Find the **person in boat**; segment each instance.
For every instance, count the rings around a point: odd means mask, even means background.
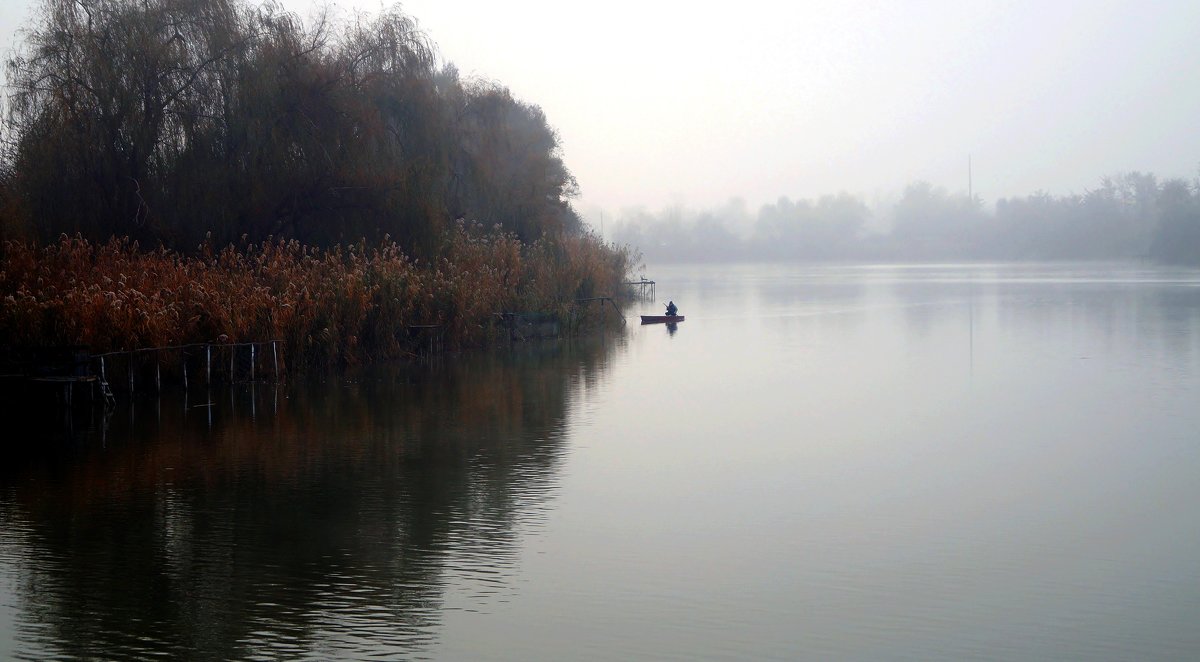
[[[678,310],[677,306],[672,302],[674,301],[670,301],[666,306],[666,316],[675,316],[678,314]]]

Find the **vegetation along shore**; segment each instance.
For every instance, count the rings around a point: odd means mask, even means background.
[[[84,345],[97,352],[201,342],[283,340],[291,368],[399,357],[411,351],[408,327],[437,327],[446,347],[480,344],[494,331],[497,312],[532,311],[579,321],[577,300],[619,294],[635,258],[587,232],[570,203],[578,185],[562,161],[558,138],[537,106],[515,99],[505,87],[490,81],[465,80],[439,57],[414,20],[395,8],[374,16],[325,14],[307,22],[273,4],[254,5],[236,0],[46,0],[7,67],[9,92],[0,175],[0,347]]]

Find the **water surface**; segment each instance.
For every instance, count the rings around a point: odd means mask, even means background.
[[[1200,655],[1200,443],[1200,272],[1133,265],[742,266],[656,268],[658,296],[675,300],[688,320],[676,327],[630,325],[625,332],[444,358],[428,365],[363,371],[341,380],[182,393],[121,403],[111,417],[23,426],[9,438],[0,480],[0,658],[528,659],[1182,659]],[[626,314],[659,313],[660,302],[629,305]]]

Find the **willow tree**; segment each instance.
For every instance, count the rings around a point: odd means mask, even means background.
[[[222,64],[248,43],[239,9],[225,0],[169,0],[146,4],[137,0],[47,0],[42,6],[40,23],[31,31],[22,51],[8,63],[10,129],[18,136],[12,163],[17,194],[23,196],[32,219],[43,233],[76,232],[152,237],[166,231],[160,210],[163,181],[179,154],[214,120],[214,107],[220,104]]]
[[[549,126],[541,108],[515,100],[507,89],[494,84],[476,83],[464,87],[455,99],[455,132],[458,142],[453,161],[450,203],[456,215],[502,226],[528,241],[566,231],[574,232],[580,228],[580,221],[568,201],[579,192],[576,181],[562,161],[558,136]]]
[[[308,23],[274,5],[250,6],[234,0],[46,0],[24,46],[8,65],[10,100],[7,122],[13,146],[1,179],[3,209],[17,209],[42,238],[77,232],[100,240],[117,234],[189,249],[208,236],[222,243],[240,238],[292,237],[319,244],[391,237],[419,252],[435,251],[449,220],[460,217],[503,226],[528,240],[580,228],[569,202],[576,185],[561,159],[557,137],[539,108],[516,100],[500,85],[461,82],[452,67],[439,67],[436,52],[412,18],[395,9],[371,18],[356,14],[348,21],[334,21],[327,13]]]

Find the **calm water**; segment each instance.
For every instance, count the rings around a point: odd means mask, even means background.
[[[482,356],[449,357],[419,368],[370,371],[340,381],[180,395],[122,405],[111,418],[8,436],[0,478],[0,658],[395,659],[501,660],[994,659],[1175,660],[1200,654],[1200,272],[1125,265],[943,266],[654,268],[660,299],[674,298],[688,318],[674,331],[657,324],[581,341],[528,344]],[[658,313],[662,305],[646,301],[625,311]]]

